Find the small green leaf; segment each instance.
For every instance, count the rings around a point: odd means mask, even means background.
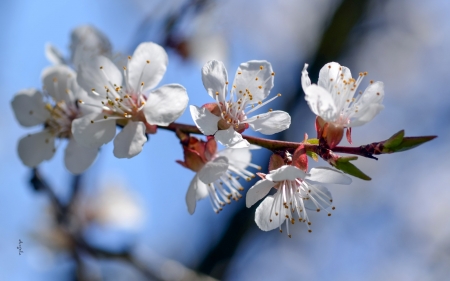
[[[315,145],[319,144],[319,140],[316,138],[312,138],[314,139],[309,139],[305,141],[309,144],[317,144]]]
[[[355,160],[359,157],[353,156],[350,157],[341,157],[336,161],[334,166],[338,169],[348,174],[364,180],[371,180],[371,178],[365,174],[349,161]]]
[[[315,154],[317,153],[311,151],[307,151],[307,155],[313,159],[313,160],[317,162],[318,160],[318,154]]]
[[[403,129],[392,136],[384,142],[384,147],[388,149],[397,147],[402,141],[404,137],[405,132]]]
[[[393,152],[399,152],[408,150],[416,147],[420,145],[436,138],[436,136],[422,136],[420,137],[409,137],[403,138],[402,142],[394,148],[392,148]]]

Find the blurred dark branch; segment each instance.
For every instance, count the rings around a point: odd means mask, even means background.
[[[319,42],[316,54],[310,62],[308,70],[311,76],[312,81],[318,80],[312,75],[318,75],[320,68],[326,63],[338,59],[342,54],[345,48],[350,34],[356,24],[365,18],[365,13],[370,3],[370,0],[343,0],[337,8],[332,16],[328,26],[324,31]],[[223,278],[230,262],[239,246],[242,239],[250,229],[255,228],[254,217],[254,209],[247,209],[243,203],[238,206],[240,206],[230,220],[228,225],[222,236],[216,244],[205,256],[199,265],[198,270],[219,279]],[[303,100],[303,92],[300,85],[294,95],[286,102],[285,107],[286,111],[292,114],[299,104],[306,104]],[[302,64],[299,69],[303,68]],[[300,74],[298,79],[300,82]]]
[[[34,190],[43,192],[49,197],[55,212],[56,220],[59,226],[65,230],[64,232],[68,235],[73,244],[72,255],[76,265],[76,280],[90,280],[88,273],[80,252],[84,252],[96,258],[111,259],[119,259],[131,265],[144,276],[149,280],[166,280],[149,267],[146,263],[136,258],[132,253],[132,249],[125,249],[117,252],[111,251],[90,245],[85,239],[78,234],[83,231],[78,230],[74,231],[70,226],[71,213],[78,195],[81,188],[81,175],[74,176],[72,186],[72,193],[69,201],[66,205],[61,201],[47,182],[39,172],[38,168],[33,168],[30,182]],[[187,281],[200,280],[211,281],[215,279],[208,276],[200,274],[184,267],[185,276],[181,280]]]

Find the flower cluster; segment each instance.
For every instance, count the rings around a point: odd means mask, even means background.
[[[228,77],[226,69],[222,62],[213,60],[205,64],[202,70],[202,78],[204,86],[208,93],[215,101],[215,103],[206,104],[202,107],[190,106],[191,115],[196,125],[204,135],[214,135],[215,139],[222,144],[228,147],[240,148],[249,146],[248,142],[242,138],[241,133],[249,127],[263,134],[270,135],[277,133],[289,128],[291,121],[290,115],[283,111],[274,111],[271,109],[266,113],[258,114],[249,118],[250,114],[282,95],[278,94],[272,98],[263,102],[268,96],[273,86],[274,74],[271,64],[266,61],[251,61],[241,64],[237,70],[234,81],[231,88],[229,98],[227,101],[228,91]]]
[[[238,179],[252,180],[257,174],[261,179],[248,190],[245,201],[249,208],[262,199],[255,212],[255,220],[260,229],[267,231],[277,228],[282,232],[283,222],[290,238],[289,226],[297,221],[305,223],[309,233],[311,224],[309,210],[326,212],[329,217],[334,209],[332,195],[325,185],[330,184],[349,185],[353,180],[344,173],[365,179],[371,179],[349,162],[357,157],[341,157],[334,152],[342,152],[374,158],[373,155],[408,150],[435,137],[404,138],[404,131],[399,132],[386,141],[353,148],[336,146],[341,142],[345,128],[347,140],[352,144],[351,129],[369,122],[383,109],[384,86],[382,82],[371,81],[364,92],[357,90],[367,73],[362,71],[355,80],[349,69],[334,62],[328,63],[320,70],[318,84],[311,84],[305,64],[301,77],[301,84],[305,94],[305,99],[316,118],[317,139],[305,139],[300,143],[278,141],[241,135],[248,128],[265,135],[272,135],[288,129],[291,124],[291,116],[284,111],[268,109],[265,113],[258,111],[282,95],[278,94],[268,98],[274,85],[274,72],[270,63],[263,60],[251,60],[240,65],[231,84],[224,63],[213,59],[204,65],[201,72],[203,84],[208,94],[214,101],[200,106],[190,105],[190,113],[196,126],[174,123],[184,113],[189,101],[186,89],[178,84],[159,85],[168,67],[168,55],[163,47],[151,42],[140,43],[131,56],[114,55],[112,47],[106,36],[91,26],[80,26],[71,33],[70,58],[64,58],[56,48],[48,43],[45,54],[52,64],[41,72],[43,90],[27,89],[18,92],[12,100],[12,108],[19,123],[26,127],[40,126],[40,131],[26,136],[18,142],[19,157],[26,166],[36,167],[45,160],[52,159],[59,142],[68,141],[64,158],[65,165],[72,174],[81,174],[94,162],[101,146],[112,141],[116,158],[132,158],[140,153],[150,134],[155,134],[160,128],[174,132],[182,145],[184,159],[176,162],[196,173],[187,189],[186,202],[188,213],[194,214],[198,200],[209,197],[213,211],[219,213],[225,205],[241,198],[244,190]],[[122,193],[116,191],[110,199],[94,203],[98,221],[111,221],[117,210],[108,209],[111,200],[129,210],[121,216],[121,223],[126,225],[130,217],[138,217],[139,212],[128,202],[123,203]],[[267,173],[254,173],[248,168],[262,169],[252,162],[252,151],[262,146],[272,151]],[[326,167],[308,168],[308,157],[318,160],[319,156],[337,169]],[[191,134],[204,134],[204,139],[195,138]],[[218,143],[226,147],[218,151]],[[121,131],[116,135],[117,127]]]

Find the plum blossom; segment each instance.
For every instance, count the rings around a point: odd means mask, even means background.
[[[43,89],[42,93],[36,89],[26,89],[18,92],[11,102],[16,118],[22,126],[31,127],[39,125],[43,125],[43,130],[37,133],[30,134],[19,141],[18,148],[19,157],[26,166],[35,167],[45,160],[51,159],[55,153],[57,145],[54,143],[59,139],[68,139],[69,142],[66,148],[64,161],[67,169],[72,173],[77,174],[81,173],[89,167],[97,157],[98,147],[89,148],[81,146],[75,140],[71,132],[72,121],[77,118],[95,111],[95,109],[82,109],[77,104],[78,99],[88,99],[87,93],[82,90],[78,85],[76,81],[76,73],[68,67],[64,65],[56,65],[44,69],[42,73]]]
[[[307,173],[295,165],[284,165],[276,169],[270,171],[269,174],[257,173],[262,179],[249,189],[246,195],[246,206],[250,207],[263,198],[266,197],[261,204],[257,207],[255,215],[255,221],[259,228],[264,231],[268,231],[277,228],[282,232],[281,225],[286,221],[287,236],[291,237],[289,229],[289,224],[294,224],[297,216],[298,221],[306,224],[309,232],[311,223],[306,210],[325,211],[331,216],[329,209],[334,210],[332,196],[328,189],[320,184],[325,184],[330,183],[347,185],[351,183],[352,179],[339,171],[325,167],[312,168],[309,173]],[[272,188],[276,189],[275,195],[266,196]]]
[[[202,78],[204,86],[208,93],[216,102],[200,107],[191,105],[190,109],[193,120],[197,126],[204,135],[214,135],[215,139],[225,146],[237,148],[250,146],[248,142],[242,138],[241,133],[249,127],[263,134],[269,135],[277,133],[289,128],[291,120],[290,115],[283,111],[274,111],[271,109],[266,113],[258,114],[249,118],[249,115],[258,109],[274,100],[282,94],[278,94],[272,98],[263,102],[268,96],[273,86],[274,74],[271,64],[266,61],[250,61],[243,63],[238,67],[228,100],[228,77],[227,72],[223,63],[215,60],[211,60],[202,67]]]
[[[185,88],[178,84],[164,85],[157,89],[151,91],[161,80],[165,73],[168,62],[167,52],[160,46],[150,41],[139,45],[132,56],[128,57],[127,66],[123,66],[123,74],[110,59],[104,56],[99,56],[84,61],[79,66],[78,82],[92,97],[96,99],[94,103],[88,104],[81,100],[80,103],[101,108],[102,112],[84,116],[74,121],[72,128],[72,132],[76,140],[87,147],[98,147],[114,139],[114,155],[119,158],[130,158],[140,153],[144,144],[147,140],[146,134],[155,133],[157,125],[166,126],[175,121],[184,111],[188,102],[188,98]],[[115,138],[116,124],[123,126],[122,130]]]
[[[373,119],[384,107],[382,103],[384,96],[384,86],[383,82],[378,82],[370,81],[370,85],[363,91],[357,91],[358,87],[368,72],[361,72],[357,79],[352,78],[350,70],[346,67],[335,62],[331,62],[324,65],[320,71],[319,76],[318,85],[311,83],[307,70],[308,64],[305,64],[302,74],[302,87],[305,93],[305,98],[311,110],[318,116],[316,124],[319,130],[324,128],[325,124],[328,124],[328,143],[332,147],[338,144],[342,138],[344,128],[347,128],[347,138],[351,144],[351,128],[363,125]]]
[[[48,60],[54,64],[65,64],[67,65],[72,64],[76,69],[80,62],[95,56],[101,55],[112,58],[112,47],[108,38],[99,30],[93,26],[89,25],[80,25],[71,32],[70,53],[70,58],[65,58],[57,48],[48,42],[45,48],[45,53]]]
[[[209,196],[212,207],[215,213],[220,212],[225,204],[230,204],[232,199],[237,200],[243,196],[238,192],[244,189],[238,181],[240,177],[244,178],[248,181],[255,176],[252,172],[247,171],[247,167],[261,168],[257,165],[250,163],[251,159],[251,154],[250,149],[256,149],[256,147],[232,149],[228,148],[217,152],[217,142],[210,136],[206,142],[190,136],[183,147],[185,161],[176,161],[183,166],[196,172],[196,174],[190,183],[186,197],[186,201],[189,213],[193,214],[195,210],[197,201]]]

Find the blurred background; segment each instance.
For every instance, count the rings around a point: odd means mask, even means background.
[[[192,0],[154,1],[135,0],[125,1],[98,0],[88,1],[15,0],[1,2],[0,33],[1,90],[0,147],[0,280],[194,280],[198,279],[251,280],[446,280],[450,274],[450,173],[448,120],[450,112],[449,74],[450,58],[450,2],[442,0],[396,0],[236,1]],[[160,130],[149,141],[137,157],[125,160],[114,158],[112,142],[103,147],[96,162],[82,177],[74,178],[63,166],[63,149],[59,149],[53,158],[39,166],[40,173],[62,203],[70,200],[74,185],[78,188],[76,199],[72,200],[71,227],[83,230],[78,234],[90,244],[77,251],[55,219],[54,205],[47,194],[33,189],[29,182],[33,173],[21,163],[16,150],[18,140],[35,129],[22,128],[15,119],[10,103],[15,93],[23,88],[41,88],[41,70],[50,64],[44,54],[44,45],[50,42],[69,57],[70,32],[81,24],[92,24],[110,39],[115,52],[131,54],[140,42],[153,41],[164,46],[169,54],[168,70],[161,84],[180,83],[187,88],[191,104],[200,105],[211,101],[202,85],[200,71],[203,64],[211,59],[224,60],[231,80],[240,63],[254,59],[268,60],[276,73],[273,93],[284,94],[270,107],[288,111],[293,118],[291,128],[276,137],[291,141],[301,141],[305,132],[314,137],[314,117],[304,101],[300,84],[301,68],[308,62],[311,81],[316,82],[319,69],[328,61],[336,61],[356,72],[366,71],[370,74],[362,84],[363,89],[372,80],[385,82],[385,109],[369,124],[353,130],[354,146],[385,139],[403,128],[408,136],[438,135],[437,139],[413,150],[393,155],[382,155],[379,160],[359,159],[356,165],[373,179],[369,182],[355,179],[351,186],[330,186],[337,209],[330,218],[323,213],[312,214],[313,232],[309,234],[303,224],[291,228],[292,240],[285,233],[260,231],[253,220],[255,208],[245,209],[245,200],[234,202],[217,215],[213,212],[207,199],[198,203],[195,215],[188,215],[184,196],[194,173],[174,163],[183,157],[178,140],[172,133]],[[266,169],[269,153],[261,150],[253,153],[253,161]],[[188,111],[178,121],[193,124]],[[327,165],[320,160],[314,165]]]

